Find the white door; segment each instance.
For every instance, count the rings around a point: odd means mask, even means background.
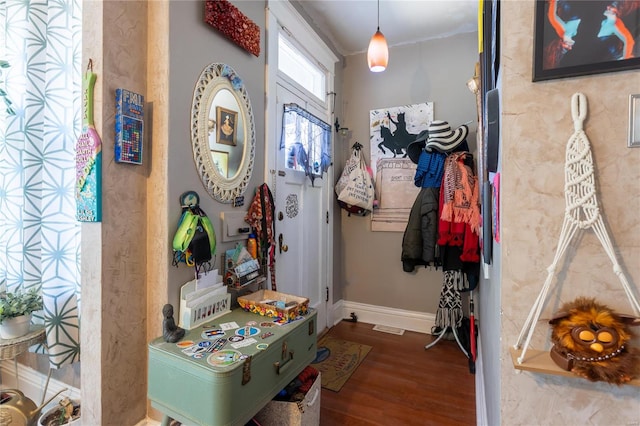
[[[276,282],[278,291],[309,298],[311,306],[318,311],[318,331],[322,331],[327,325],[328,269],[328,245],[327,240],[329,232],[328,207],[328,183],[326,174],[321,178],[316,178],[313,183],[303,172],[289,167],[289,154],[286,149],[279,149],[283,126],[277,125],[275,142],[271,147],[276,163],[274,188],[276,244]],[[284,105],[293,103],[326,122],[326,112],[307,101],[284,83],[278,81],[276,91],[276,123],[281,124],[283,120]]]
[[[269,185],[274,196],[275,210],[276,270],[276,285],[278,291],[309,298],[311,307],[317,310],[317,332],[333,325],[332,308],[327,301],[332,300],[333,261],[331,256],[333,219],[328,212],[333,202],[333,166],[313,183],[303,172],[287,166],[287,149],[280,149],[284,108],[284,104],[295,104],[325,123],[333,123],[330,102],[332,99],[334,67],[338,59],[305,22],[289,2],[268,0],[267,41],[267,69],[266,140],[265,180]],[[279,65],[279,49],[286,45],[294,48],[283,53],[283,62]],[[305,64],[297,68],[291,69],[291,64]]]

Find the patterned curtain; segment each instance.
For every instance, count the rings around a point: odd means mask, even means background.
[[[47,336],[46,347],[35,348],[37,352],[47,352],[53,369],[79,360],[80,244],[80,225],[75,219],[75,135],[80,134],[81,114],[81,0],[66,0],[50,1],[0,0],[0,59],[8,60],[11,66],[3,71],[4,87],[13,103],[16,115],[7,115],[2,107],[0,113],[0,283],[4,282],[8,291],[13,292],[37,288],[44,297],[44,312],[33,322],[44,322]]]
[[[286,104],[284,107],[282,137],[281,135],[280,149],[286,149],[288,156],[287,167],[304,172],[310,179],[313,184],[315,177],[322,177],[323,173],[327,171],[331,163],[331,126],[302,108],[295,104]]]

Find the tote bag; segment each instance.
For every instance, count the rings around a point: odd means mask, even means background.
[[[347,162],[339,180],[336,184],[335,190],[340,204],[344,208],[350,212],[365,215],[373,210],[373,204],[375,195],[374,191],[373,180],[367,169],[366,163],[359,149],[354,149],[352,155]]]

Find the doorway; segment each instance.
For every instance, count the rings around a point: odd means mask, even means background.
[[[331,326],[333,319],[328,301],[332,299],[333,260],[331,255],[333,243],[332,238],[333,219],[329,213],[332,205],[333,177],[333,168],[313,179],[290,160],[290,150],[281,147],[283,124],[284,106],[293,104],[325,123],[331,123],[332,115],[329,102],[333,88],[334,65],[337,59],[288,2],[270,2],[268,7],[267,74],[267,128],[265,180],[269,185],[273,194],[275,206],[276,276],[277,291],[308,298],[311,307],[317,310],[317,329],[318,333]],[[329,155],[334,156],[331,149]]]

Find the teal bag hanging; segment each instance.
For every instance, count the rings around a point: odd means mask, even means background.
[[[183,210],[172,244],[174,252],[174,265],[176,266],[181,262],[187,263],[190,266],[197,266],[203,263],[210,261],[215,254],[216,246],[216,236],[211,222],[209,218],[199,206],[199,196],[193,191],[187,191],[181,195],[180,199]]]

